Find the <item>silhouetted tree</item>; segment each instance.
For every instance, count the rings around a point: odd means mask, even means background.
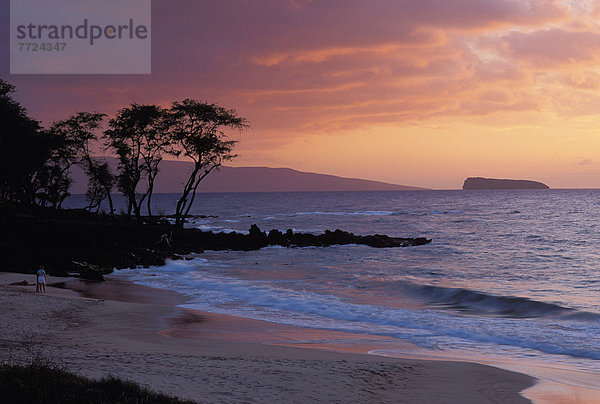
[[[48,134],[41,130],[39,122],[29,117],[26,110],[10,96],[16,88],[8,82],[0,80],[0,198],[26,204],[34,204],[39,185],[42,180],[37,176],[45,171],[44,166],[49,156],[49,139]]]
[[[105,137],[110,148],[115,151],[119,159],[118,187],[128,199],[128,215],[133,210],[137,218],[141,220],[141,206],[147,197],[148,216],[152,216],[150,204],[156,176],[159,171],[159,166],[163,153],[170,151],[170,139],[165,132],[164,110],[160,107],[155,105],[144,105],[132,104],[131,107],[121,109],[115,118],[109,121],[110,130],[105,131]],[[145,191],[138,193],[138,187],[145,176],[147,183]]]
[[[67,169],[67,177],[70,166],[75,163],[81,165],[89,180],[86,195],[89,204],[88,209],[99,208],[101,203],[104,199],[108,200],[110,213],[114,216],[114,210],[111,192],[114,188],[116,180],[108,164],[93,157],[92,145],[98,141],[97,132],[101,129],[102,123],[106,115],[99,113],[80,112],[67,119],[54,123],[51,128],[54,138],[63,142],[62,147],[58,148],[58,166]]]
[[[70,170],[73,164],[80,164],[89,175],[93,175],[95,171],[93,167],[94,163],[89,145],[97,139],[96,132],[100,127],[105,114],[80,112],[67,119],[53,123],[49,129],[51,141],[50,158],[46,165],[48,169],[49,177],[46,181],[46,197],[52,206],[60,208],[64,200],[69,194],[68,190],[72,182],[70,176]]]
[[[108,199],[110,214],[114,217],[114,208],[111,193],[117,183],[117,179],[110,169],[108,163],[95,159],[91,159],[84,168],[89,179],[88,187],[86,193],[86,200],[88,201],[88,205],[87,209],[91,210],[94,209],[98,211],[103,200]]]
[[[223,162],[236,157],[232,150],[238,141],[228,139],[223,129],[244,129],[248,127],[247,121],[237,115],[236,110],[228,110],[218,105],[199,102],[189,99],[174,103],[168,111],[158,106],[133,104],[129,107],[121,109],[114,118],[109,121],[109,129],[103,132],[106,148],[114,151],[119,160],[119,175],[113,175],[107,163],[93,157],[90,144],[98,140],[96,133],[100,128],[105,115],[80,112],[67,119],[53,123],[47,130],[43,130],[38,122],[28,116],[26,110],[11,97],[15,87],[0,79],[0,198],[27,204],[51,205],[59,209],[68,194],[71,183],[70,171],[73,164],[81,164],[89,177],[89,185],[86,194],[89,204],[89,209],[98,208],[104,199],[108,198],[111,215],[114,211],[111,194],[115,184],[128,200],[128,216],[133,212],[141,220],[141,207],[146,200],[148,216],[152,216],[151,201],[155,181],[163,155],[167,153],[177,156],[182,154],[194,162],[194,166],[186,182],[176,207],[176,223],[181,227],[192,206],[199,183],[212,171],[219,168]],[[147,180],[145,190],[137,192],[143,179]]]
[[[35,191],[35,200],[39,206],[51,206],[55,208],[60,208],[64,200],[70,195],[68,191],[72,183],[71,179],[66,171],[66,169],[54,160],[50,159],[47,163],[42,166],[37,172],[33,182]]]
[[[194,166],[184,186],[183,192],[176,205],[176,225],[182,226],[188,214],[193,203],[198,185],[209,173],[221,166],[222,162],[234,158],[233,149],[237,141],[229,140],[222,130],[226,128],[242,130],[248,127],[246,119],[238,116],[235,110],[229,110],[215,104],[204,103],[189,99],[178,102],[174,102],[169,111],[169,131],[176,150],[194,162]]]

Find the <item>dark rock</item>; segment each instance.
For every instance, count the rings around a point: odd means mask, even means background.
[[[290,241],[291,235],[289,238],[287,232],[285,235],[280,231],[275,229],[271,229],[268,234],[267,239],[269,245],[279,245],[287,247],[290,245]]]
[[[249,245],[251,249],[258,249],[268,245],[268,238],[265,232],[261,231],[255,223],[250,228],[248,238]]]
[[[27,280],[24,280],[20,282],[16,282],[10,283],[10,285],[23,286],[29,286],[29,284]]]
[[[362,244],[379,248],[421,245],[432,241],[424,238],[395,238],[382,235],[358,236],[338,229],[321,234],[295,233],[290,229],[283,233],[275,228],[266,234],[256,225],[252,225],[248,234],[207,232],[196,229],[185,229],[157,220],[141,224],[120,216],[113,218],[78,210],[53,210],[17,207],[0,202],[0,252],[3,258],[0,262],[0,271],[35,273],[36,268],[43,264],[52,276],[78,276],[88,279],[101,280],[115,268],[162,265],[169,257],[180,258],[191,253],[200,253],[206,250],[233,250],[250,251],[273,245],[289,247],[326,246],[338,244]],[[168,235],[169,243],[164,242],[164,234]]]
[[[110,273],[111,271],[104,269],[97,265],[90,264],[86,262],[79,262],[73,261],[72,266],[73,274],[84,279],[102,281],[104,280],[104,274]]]

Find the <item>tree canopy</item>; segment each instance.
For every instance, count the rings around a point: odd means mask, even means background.
[[[134,212],[137,218],[140,219],[142,203],[147,199],[147,207],[149,216],[151,216],[151,207],[150,203],[156,176],[159,170],[159,164],[164,153],[170,150],[170,140],[166,132],[165,121],[165,112],[161,107],[154,105],[144,105],[132,104],[131,106],[121,109],[114,118],[109,121],[109,129],[104,132],[108,147],[114,151],[118,157],[119,161],[118,188],[128,199],[128,213]],[[147,186],[145,190],[139,191],[140,183],[145,177],[147,181]]]
[[[46,194],[53,207],[60,207],[65,198],[69,196],[69,188],[72,182],[69,175],[72,164],[81,164],[87,172],[93,161],[90,147],[90,143],[97,140],[96,132],[100,127],[105,114],[80,112],[67,119],[53,123],[48,130],[50,138],[54,146],[51,150],[50,158],[45,166],[54,173],[48,183],[48,190]]]
[[[43,181],[41,177],[44,165],[50,155],[51,144],[48,136],[42,129],[40,123],[29,116],[26,110],[16,101],[12,97],[14,86],[0,79],[0,196],[4,199],[11,200],[25,204],[34,204],[38,188]]]
[[[114,211],[111,193],[116,188],[126,197],[128,204],[127,214],[141,220],[142,208],[145,201],[148,216],[152,217],[151,202],[155,182],[164,155],[183,157],[193,162],[193,167],[177,201],[175,216],[177,225],[182,225],[192,206],[198,186],[205,177],[236,156],[233,150],[238,142],[229,138],[226,131],[231,130],[241,131],[249,127],[247,120],[237,115],[236,111],[215,104],[188,99],[174,102],[167,108],[154,105],[132,104],[119,110],[104,129],[103,124],[106,115],[101,113],[79,112],[46,128],[28,115],[26,110],[11,97],[15,87],[0,79],[0,198],[24,204],[34,204],[59,208],[68,196],[71,184],[70,171],[74,164],[80,165],[89,178],[87,196],[89,209],[99,209],[103,200],[108,199],[111,215]],[[93,146],[115,154],[119,161],[116,174],[112,172],[108,164],[93,154]]]
[[[182,225],[185,217],[189,212],[194,200],[197,189],[200,183],[208,174],[222,165],[223,161],[228,161],[237,156],[232,151],[238,141],[229,140],[223,129],[227,128],[241,130],[249,127],[246,119],[238,116],[235,110],[228,110],[215,104],[204,103],[189,99],[174,103],[169,111],[170,138],[174,144],[175,149],[194,162],[194,166],[184,186],[182,194],[177,203],[176,210],[176,225]]]

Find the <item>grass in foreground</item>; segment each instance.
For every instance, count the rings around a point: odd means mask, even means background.
[[[98,381],[78,376],[52,365],[44,364],[33,364],[25,366],[1,364],[0,369],[0,402],[5,403],[121,403],[133,404],[156,403],[194,403],[147,390],[134,383],[121,380],[111,376]]]

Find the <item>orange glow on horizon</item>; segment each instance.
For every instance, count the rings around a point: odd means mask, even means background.
[[[539,180],[555,188],[600,187],[600,138],[597,133],[600,111],[600,1],[550,0],[413,1],[372,3],[363,1],[325,2],[296,1],[288,3],[256,2],[251,5],[183,0],[179,2],[153,1],[153,72],[150,76],[36,77],[13,76],[5,78],[17,85],[19,99],[36,118],[51,122],[79,110],[98,111],[110,114],[132,102],[166,105],[188,97],[232,107],[249,120],[253,129],[240,135],[239,158],[231,162],[236,166],[273,166],[433,188],[457,189],[467,175]]]

